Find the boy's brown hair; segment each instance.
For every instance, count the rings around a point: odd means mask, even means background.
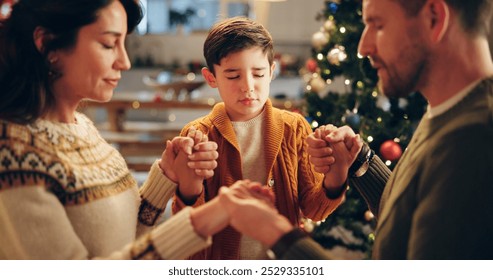
[[[214,64],[219,65],[222,58],[226,57],[228,54],[255,47],[260,47],[267,56],[270,65],[272,65],[274,58],[273,41],[271,35],[264,26],[256,22],[245,17],[232,17],[217,23],[211,28],[204,44],[203,52],[208,69],[214,74]]]

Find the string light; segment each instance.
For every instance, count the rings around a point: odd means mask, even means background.
[[[293,108],[292,107],[292,102],[288,100],[289,101],[285,101],[284,103],[284,107],[287,109]]]

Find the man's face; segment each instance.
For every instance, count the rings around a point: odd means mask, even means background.
[[[363,0],[363,20],[365,24],[365,28],[361,37],[358,50],[361,55],[369,57],[372,65],[377,71],[379,79],[379,88],[387,97],[404,97],[426,85],[427,73],[430,59],[429,48],[424,37],[420,32],[423,23],[420,19],[419,13],[416,17],[411,17],[407,16],[404,10],[396,1],[388,0]]]

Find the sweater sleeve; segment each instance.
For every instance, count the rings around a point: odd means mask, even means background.
[[[284,254],[278,257],[279,259],[286,260],[328,260],[332,258],[328,252],[319,244],[315,241],[309,237],[304,238],[300,239],[295,242],[288,247]]]
[[[297,137],[299,137],[298,144],[298,173],[299,203],[302,211],[305,216],[313,220],[317,221],[325,219],[331,212],[335,210],[342,201],[344,197],[344,191],[336,198],[329,198],[326,194],[325,188],[323,186],[323,174],[316,172],[309,160],[307,149],[306,139],[311,132],[311,129],[308,123],[300,116],[299,124],[297,129],[302,130],[297,133]]]
[[[153,226],[159,217],[164,211],[169,200],[172,197],[176,190],[176,184],[165,176],[160,169],[157,161],[155,161],[151,167],[148,177],[142,186],[139,190],[141,198],[141,204],[139,210],[139,223],[146,226]]]
[[[124,247],[106,256],[90,256],[89,251],[75,231],[66,211],[55,195],[40,186],[24,186],[0,192],[0,259],[87,259],[91,258],[126,259],[182,259],[205,248],[211,244],[211,238],[199,236],[194,230],[190,216],[190,208],[185,209],[140,238]]]
[[[120,252],[116,252],[110,256],[110,259],[183,259],[206,248],[212,244],[212,237],[202,237],[196,233],[191,222],[190,213],[191,208],[188,207],[179,213],[175,215],[165,222],[161,224],[148,234],[142,236],[133,243],[128,245]]]
[[[367,171],[363,176],[356,178],[349,178],[348,181],[349,186],[355,187],[358,191],[363,197],[367,203],[371,212],[372,212],[378,220],[379,214],[379,206],[380,202],[386,183],[390,177],[391,173],[390,169],[385,165],[379,157],[375,155],[371,161],[369,167]]]

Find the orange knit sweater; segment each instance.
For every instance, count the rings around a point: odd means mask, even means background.
[[[281,214],[287,217],[294,225],[298,225],[302,216],[309,218],[316,221],[324,219],[341,203],[343,195],[336,199],[331,199],[327,197],[322,186],[323,175],[315,172],[308,160],[306,138],[312,131],[309,125],[302,115],[274,108],[269,99],[265,106],[265,121],[266,126],[264,146],[259,148],[265,149],[266,165],[268,169],[268,180],[263,183],[272,187],[276,196],[276,206]],[[243,178],[242,174],[240,150],[233,127],[225,109],[224,102],[215,105],[210,114],[191,122],[184,127],[181,134],[186,135],[191,125],[204,132],[208,132],[209,139],[218,143],[218,166],[215,170],[214,176],[204,182],[204,190],[192,207],[200,205],[216,196],[221,186],[229,186],[238,180],[247,178]],[[193,256],[192,259],[239,259],[241,234],[229,227],[213,236],[213,245],[207,249]],[[174,195],[173,212],[176,213],[186,206],[179,197]]]

